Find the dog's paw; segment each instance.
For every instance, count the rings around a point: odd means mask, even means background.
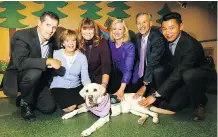
[[[154,123],[159,123],[159,118],[158,117],[154,117],[153,120]]]
[[[63,120],[71,118],[77,114],[77,111],[73,110],[75,111],[73,111],[62,116],[62,118]]]
[[[159,123],[158,113],[155,113],[153,117],[153,122],[155,123]]]
[[[147,119],[147,118],[150,116],[146,115],[144,116],[140,118],[139,117],[138,124],[143,125],[143,124]]]
[[[88,129],[84,130],[81,134],[82,137],[83,137],[91,135],[92,132]]]
[[[62,116],[62,118],[63,120],[68,119],[70,118],[69,114],[66,114]]]

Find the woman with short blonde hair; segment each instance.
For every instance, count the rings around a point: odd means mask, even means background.
[[[51,92],[51,93],[55,99],[60,108],[65,112],[69,112],[73,111],[76,107],[84,103],[84,99],[80,96],[79,92],[83,87],[84,86],[90,83],[91,83],[88,72],[88,64],[86,56],[78,50],[77,36],[76,32],[72,30],[66,29],[60,34],[60,38],[59,40],[62,48],[54,51],[53,58],[58,60],[61,61],[62,65],[60,69],[56,70],[54,70],[54,76],[50,86]]]
[[[135,48],[134,44],[129,41],[129,35],[127,26],[123,19],[116,19],[112,24],[110,28],[110,37],[109,44],[111,52],[113,65],[113,69],[112,71],[110,84],[108,90],[111,93],[116,95],[119,100],[123,100],[124,98],[124,92],[132,92],[129,87],[131,87],[129,83],[132,76],[133,67],[134,63],[135,55]]]
[[[123,42],[125,42],[129,41],[129,31],[127,26],[124,20],[122,19],[116,19],[116,20],[112,22],[110,29],[110,37],[111,41],[115,41],[113,36],[112,33],[112,29],[114,28],[115,24],[120,23],[122,23],[124,28],[124,31]]]

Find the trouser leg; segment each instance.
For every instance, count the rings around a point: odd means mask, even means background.
[[[55,101],[52,95],[51,96],[51,92],[49,88],[50,86],[50,81],[52,77],[52,69],[47,69],[46,71],[42,73],[42,76],[40,80],[36,89],[34,97],[36,104],[36,108],[41,112],[45,114],[49,114],[54,112],[56,108]]]
[[[21,93],[21,98],[28,104],[33,105],[35,103],[34,100],[34,93],[40,79],[42,74],[42,71],[38,69],[28,69],[30,70],[23,71],[18,73],[18,88]]]
[[[207,98],[205,94],[206,90],[206,86],[208,86],[214,79],[214,78],[216,75],[215,71],[213,71],[209,69],[194,68],[189,70],[188,70],[183,73],[183,79],[188,88],[188,94],[190,98],[191,102],[194,108],[195,107],[199,105],[206,105],[207,101]]]

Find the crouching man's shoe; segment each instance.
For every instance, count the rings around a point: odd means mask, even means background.
[[[25,120],[34,121],[35,119],[35,115],[32,111],[29,105],[22,99],[21,100],[21,104],[20,102],[21,108],[21,115],[24,119]]]
[[[16,99],[16,107],[20,107],[21,98],[21,94],[20,96],[17,96]]]
[[[196,121],[200,121],[204,120],[205,116],[205,107],[202,105],[200,105],[196,107],[191,117],[191,120]]]

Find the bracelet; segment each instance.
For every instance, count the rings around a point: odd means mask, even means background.
[[[105,85],[103,86],[107,87],[108,83],[106,82],[102,82],[101,85]]]
[[[150,83],[144,83],[144,85],[146,88],[149,84]]]

